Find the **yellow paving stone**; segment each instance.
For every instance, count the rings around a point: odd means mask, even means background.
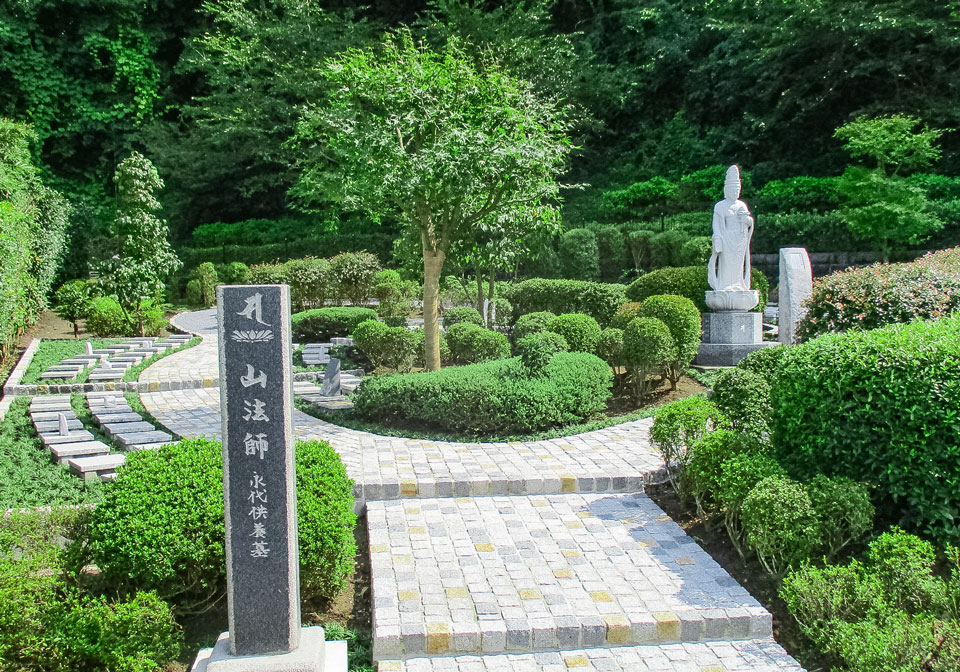
[[[491,552],[495,550],[495,546],[490,543],[476,543],[475,546],[476,550],[480,552]]]
[[[591,518],[595,517],[593,516],[595,515],[591,513],[593,512],[586,511],[582,511],[577,513],[577,516],[582,519]]]
[[[471,498],[467,497],[458,497],[453,500],[457,503],[469,503],[471,502]]]
[[[411,457],[407,456],[395,456],[394,460],[399,461],[409,461]]]
[[[530,504],[534,507],[543,507],[548,505],[548,501],[544,499],[537,499],[535,500],[531,500]]]
[[[569,529],[580,529],[584,528],[583,522],[575,521],[569,521],[564,524]]]
[[[512,441],[507,443],[509,444],[507,445],[523,445],[523,442],[517,441]]]
[[[643,539],[638,542],[642,547],[646,547],[650,548],[654,547],[658,547],[659,545],[657,541],[652,539]]]
[[[393,564],[398,565],[412,565],[412,556],[404,554],[398,555],[393,555]]]
[[[659,522],[667,522],[671,520],[671,518],[666,514],[661,514],[655,519]]]
[[[417,514],[421,513],[421,509],[418,507],[408,507],[404,509],[405,513],[410,514]]]
[[[628,643],[630,639],[630,622],[623,614],[613,614],[605,616],[607,628],[606,640],[608,644],[615,645],[623,645]]]
[[[517,454],[522,455],[528,455],[533,454],[533,451],[525,448],[517,450]]]
[[[389,551],[389,547],[386,545],[370,545],[370,553],[384,553]]]
[[[722,665],[712,665],[705,667],[701,668],[701,672],[728,672],[726,667]]]
[[[682,565],[694,565],[695,561],[689,557],[684,556],[676,558],[677,564]]]
[[[460,599],[469,597],[469,593],[467,589],[463,587],[454,587],[446,589],[446,595],[448,599]]]
[[[620,523],[625,524],[632,524],[637,522],[637,519],[634,517],[627,517],[619,520]]]
[[[418,493],[418,486],[416,481],[401,481],[401,495],[407,497],[415,497]]]
[[[450,626],[446,623],[427,623],[427,633],[426,652],[429,654],[440,654],[448,651],[450,644]]]
[[[159,383],[160,382],[155,381],[151,381],[148,386],[149,393],[150,392],[158,392],[160,388]]]
[[[576,491],[577,481],[576,477],[572,475],[568,474],[564,474],[560,476],[561,480],[561,489],[563,493],[571,493]]]
[[[582,557],[582,554],[578,551],[570,549],[562,549],[561,551],[564,557],[569,558],[573,558]]]
[[[494,464],[482,464],[479,466],[483,469],[496,469],[498,465]]]
[[[541,593],[537,590],[519,590],[518,593],[522,601],[523,600],[527,600],[542,599]]]
[[[657,623],[657,638],[659,642],[679,641],[681,632],[681,623],[678,617],[672,612],[653,612],[653,616]]]
[[[608,592],[604,591],[597,591],[590,593],[591,598],[596,602],[612,602],[613,598]]]
[[[378,672],[401,672],[403,668],[403,662],[398,660],[386,660],[378,662]]]
[[[421,535],[426,534],[426,528],[422,526],[412,526],[408,528],[409,534],[414,535]]]
[[[574,576],[572,570],[568,569],[557,569],[553,571],[555,578],[573,578]]]
[[[203,387],[205,388],[209,388],[214,387],[215,382],[213,378],[204,378],[202,382]]]
[[[573,451],[577,449],[572,445],[568,443],[564,444],[560,444],[560,448],[565,451]]]
[[[399,590],[398,593],[398,600],[403,601],[412,601],[420,599],[420,590]]]
[[[589,667],[589,659],[585,656],[571,656],[563,658],[567,668],[585,667]]]

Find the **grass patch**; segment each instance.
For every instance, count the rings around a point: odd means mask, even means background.
[[[128,382],[136,381],[144,370],[159,360],[163,358],[181,351],[195,346],[203,340],[199,337],[194,337],[182,345],[151,356],[143,360],[139,363],[127,369],[124,373],[122,380]]]
[[[144,421],[153,424],[156,429],[170,433],[173,437],[173,441],[180,441],[183,437],[162,425],[144,406],[138,393],[125,393],[124,397],[133,412],[138,413]]]
[[[44,339],[40,343],[20,383],[23,385],[68,382],[74,383],[85,382],[88,374],[92,367],[85,368],[78,377],[67,379],[40,379],[40,375],[50,367],[65,359],[85,353],[85,345],[88,340],[95,350],[122,342],[123,339],[82,339],[78,340]]]
[[[70,473],[67,467],[53,463],[49,452],[44,446],[34,430],[29,417],[29,398],[19,398],[14,401],[0,426],[0,473],[3,477],[0,481],[0,511],[10,508],[52,505],[74,505],[92,503],[100,500],[100,483],[96,481],[88,483]]]
[[[346,640],[348,656],[348,672],[374,672],[372,657],[372,641],[370,631],[348,628],[338,623],[332,622],[323,625],[325,637],[328,641],[339,640]]]

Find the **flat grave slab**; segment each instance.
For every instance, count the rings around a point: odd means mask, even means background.
[[[59,421],[59,415],[62,414],[69,420],[76,419],[75,413],[71,410],[64,410],[60,411],[31,411],[30,416],[32,420],[36,422],[49,421]]]
[[[125,455],[119,454],[109,454],[87,457],[68,458],[67,463],[71,471],[81,476],[86,480],[90,480],[98,477],[100,472],[112,472],[125,462]]]
[[[75,378],[83,369],[65,372],[63,371],[45,371],[38,377],[43,380],[69,380]]]
[[[375,501],[367,503],[374,609],[374,660],[417,657],[426,654],[490,653],[772,637],[772,616],[644,494],[563,494],[559,495]],[[429,644],[437,632],[450,633],[443,646]]]
[[[66,435],[61,435],[57,432],[38,432],[43,443],[48,446],[64,443],[76,442],[80,441],[93,440],[93,434],[85,429],[78,431],[71,431]]]
[[[171,441],[173,437],[169,433],[157,430],[152,431],[136,432],[115,435],[114,438],[125,446],[140,445],[154,443],[167,443]]]
[[[92,356],[90,358],[82,357],[77,357],[61,360],[60,364],[66,366],[80,366],[84,368],[101,360],[98,357]]]
[[[68,443],[56,444],[49,446],[49,449],[59,463],[67,459],[77,457],[83,457],[108,454],[111,451],[107,445],[99,441],[84,441]]]
[[[139,432],[147,432],[155,430],[155,426],[151,423],[144,421],[137,415],[137,420],[129,422],[106,423],[102,424],[103,431],[112,436],[120,434],[127,434]]]
[[[38,433],[44,433],[57,431],[59,428],[59,420],[54,420],[52,421],[45,420],[41,421],[34,421],[34,427]],[[67,426],[68,430],[80,430],[83,426],[81,422],[75,418],[73,419],[67,419]]]
[[[65,409],[69,410],[71,407],[71,401],[69,395],[57,395],[55,396],[38,396],[33,398],[30,403],[30,410],[50,410]]]
[[[88,380],[93,381],[114,381],[121,380],[125,371],[123,369],[116,368],[107,370],[99,369],[93,372],[88,376]]]
[[[128,406],[127,410],[119,409],[115,412],[111,409],[106,412],[100,411],[94,412],[94,416],[100,424],[106,424],[135,423],[142,421],[142,417],[138,414],[131,411]]]

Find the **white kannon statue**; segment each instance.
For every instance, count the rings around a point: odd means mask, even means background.
[[[754,230],[754,221],[746,204],[739,200],[741,185],[738,166],[734,165],[727,170],[724,186],[724,199],[716,203],[713,214],[712,254],[708,263],[708,282],[712,290],[706,293],[706,304],[714,310],[749,310],[756,306],[759,300],[758,292],[750,289],[751,269],[749,244]]]

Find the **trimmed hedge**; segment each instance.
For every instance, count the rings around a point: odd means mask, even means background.
[[[619,307],[626,301],[624,285],[571,280],[556,280],[537,278],[520,283],[514,287],[510,297],[517,315],[546,311],[556,314],[571,313],[583,313],[591,316],[602,326],[608,325]]]
[[[484,327],[484,320],[480,313],[476,308],[469,306],[456,306],[443,312],[443,324],[446,329],[456,324],[463,323],[467,323],[474,324],[479,327]]]
[[[575,313],[568,313],[553,318],[547,325],[547,330],[563,337],[567,343],[570,351],[574,351],[595,353],[600,335],[601,329],[596,320],[587,315]]]
[[[612,376],[609,365],[589,353],[557,353],[552,356],[541,376],[531,376],[519,358],[448,368],[433,372],[381,376],[364,379],[353,397],[356,415],[390,425],[420,425],[473,434],[530,432],[582,421],[601,411],[610,395]]]
[[[510,357],[511,352],[509,341],[505,335],[499,332],[484,329],[472,323],[462,322],[452,326],[446,332],[446,337],[450,352],[452,362],[459,364],[470,364]]]
[[[888,324],[940,317],[960,309],[960,246],[926,255],[914,262],[899,264],[878,264],[867,267],[843,270],[817,280],[807,304],[809,310],[798,326],[798,334],[803,341],[828,332],[839,332],[855,329],[874,329]]]
[[[626,290],[626,296],[630,301],[641,302],[653,295],[673,294],[690,299],[701,313],[709,311],[705,301],[705,292],[711,290],[707,278],[707,269],[705,265],[662,268],[642,276],[629,285]],[[751,286],[760,292],[760,301],[754,311],[762,311],[766,304],[770,287],[769,282],[762,272],[754,268],[751,275]]]
[[[674,356],[667,364],[666,373],[673,389],[697,354],[701,339],[701,317],[693,302],[685,297],[673,295],[655,295],[644,300],[639,311],[639,317],[658,319],[666,325],[673,340],[675,351]]]
[[[333,337],[344,337],[350,335],[359,324],[367,320],[377,320],[377,313],[374,309],[359,307],[327,307],[300,312],[293,315],[291,319],[294,338],[299,340],[312,339],[323,341]]]
[[[940,320],[890,326],[874,331],[827,335],[785,351],[772,381],[770,425],[774,444],[780,460],[793,476],[803,481],[817,473],[846,476],[875,485],[882,499],[895,503],[910,526],[942,540],[960,541],[960,419],[960,314]]]

